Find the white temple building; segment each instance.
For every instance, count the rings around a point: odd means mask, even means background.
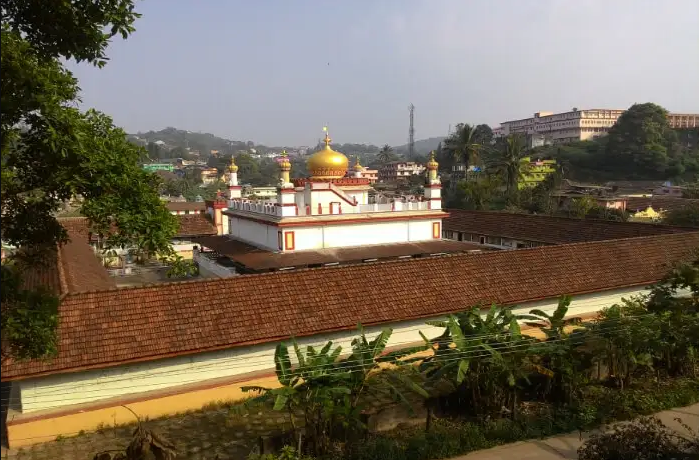
[[[293,268],[362,261],[374,261],[380,258],[427,256],[432,255],[477,250],[473,244],[442,240],[442,219],[449,215],[442,210],[441,183],[437,173],[438,165],[432,153],[428,162],[423,196],[413,201],[399,200],[389,203],[370,203],[370,181],[360,175],[363,169],[358,160],[348,175],[348,157],[332,149],[330,136],[326,133],[323,148],[309,157],[307,161],[308,178],[290,179],[291,163],[284,151],[279,161],[280,173],[277,197],[265,200],[253,200],[242,198],[242,189],[238,179],[238,167],[232,158],[228,173],[229,199],[216,205],[214,220],[222,223],[225,236],[199,238],[200,245],[216,253],[206,258],[225,264],[220,255],[233,262],[220,276],[231,276],[234,266],[247,268],[239,272]],[[380,247],[381,251],[373,257],[366,251]],[[200,267],[209,263],[205,260],[198,260]],[[249,264],[251,258],[255,258],[256,264]],[[262,263],[262,253],[268,258]],[[289,254],[299,254],[292,259]]]
[[[326,134],[324,148],[311,156],[307,163],[310,178],[290,180],[291,163],[283,152],[280,164],[280,182],[276,199],[261,201],[250,201],[241,198],[241,187],[238,183],[237,166],[231,164],[229,168],[229,200],[227,210],[222,212],[228,219],[229,234],[237,239],[268,250],[284,252],[366,245],[416,242],[441,238],[441,221],[445,216],[441,204],[441,185],[437,172],[438,166],[432,155],[427,165],[429,173],[423,201],[376,204],[369,203],[369,179],[362,178],[360,173],[363,168],[357,163],[353,177],[347,177],[348,158],[330,147],[331,138]]]

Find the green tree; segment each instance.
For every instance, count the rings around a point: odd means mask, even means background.
[[[155,162],[160,159],[164,157],[163,153],[158,145],[153,142],[149,142],[147,145],[147,153],[149,160]]]
[[[628,220],[630,214],[620,209],[610,208],[598,205],[594,205],[591,209],[589,209],[584,218],[592,219],[596,219],[620,222],[624,222]]]
[[[482,174],[470,179],[461,181],[458,185],[461,192],[462,201],[457,206],[464,209],[475,210],[486,210],[491,209],[491,204],[498,194],[500,183],[498,177]]]
[[[377,158],[380,163],[385,164],[389,163],[395,159],[395,155],[393,149],[389,144],[385,144],[378,153]]]
[[[484,148],[485,136],[487,136],[487,131],[483,128],[477,132],[477,127],[467,124],[460,123],[456,125],[456,129],[444,142],[444,149],[448,151],[456,163],[462,163],[476,166],[481,164],[480,155]],[[492,130],[490,135],[492,139]]]
[[[488,170],[500,176],[505,185],[507,194],[510,198],[515,195],[519,181],[526,169],[525,159],[527,155],[524,136],[514,134],[506,137],[503,142],[488,154],[486,160],[486,166]]]
[[[480,124],[475,127],[474,132],[474,141],[482,145],[486,146],[491,144],[493,140],[493,133],[492,129],[489,125],[485,124]]]
[[[145,151],[127,141],[126,133],[113,125],[109,117],[93,110],[83,113],[75,108],[79,89],[75,78],[61,63],[68,58],[102,67],[107,61],[105,50],[111,38],[119,34],[125,39],[133,30],[133,24],[138,16],[129,0],[52,2],[50,8],[41,0],[2,0],[1,60],[1,100],[2,206],[3,212],[2,241],[24,248],[21,253],[48,254],[68,237],[54,215],[64,201],[78,195],[83,197],[82,213],[92,221],[95,232],[107,235],[106,244],[113,247],[135,246],[144,253],[173,256],[170,240],[176,230],[176,222],[159,199],[157,191],[159,180],[155,175],[143,171],[138,163]],[[7,326],[23,324],[24,319],[31,318],[35,327],[26,327],[27,339],[33,346],[20,348],[11,343],[7,353],[21,357],[41,357],[55,352],[55,339],[34,332],[47,329],[37,323],[55,324],[54,315],[41,313],[45,304],[23,291],[19,282],[6,284],[19,291],[2,297],[3,337]],[[15,260],[2,269],[3,290],[6,280],[20,275],[21,270],[43,261],[34,258],[23,261]]]
[[[699,227],[699,205],[693,204],[694,205],[689,205],[667,212],[663,218],[663,223],[669,225],[693,227]]]
[[[621,115],[614,126],[609,130],[606,148],[607,163],[611,169],[621,174],[631,172],[630,176],[635,176],[641,178],[664,178],[673,158],[677,141],[677,135],[669,126],[666,110],[654,103],[634,104]]]

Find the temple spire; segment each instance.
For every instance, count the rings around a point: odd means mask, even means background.
[[[291,164],[288,158],[286,150],[282,150],[280,157],[279,163],[280,169],[280,182],[282,188],[287,188],[292,187],[290,180],[290,176]]]

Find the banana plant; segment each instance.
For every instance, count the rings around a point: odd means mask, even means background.
[[[570,296],[560,296],[556,310],[550,315],[539,309],[530,310],[530,314],[534,320],[526,322],[526,325],[538,328],[543,332],[548,340],[559,340],[567,335],[565,331],[569,326],[577,325],[581,323],[581,318],[565,318],[572,300]]]
[[[467,401],[473,405],[472,409],[478,412],[493,405],[495,399],[502,400],[500,396],[494,394],[497,380],[503,382],[511,393],[516,393],[519,379],[525,377],[523,362],[528,347],[534,342],[532,338],[522,335],[519,321],[529,317],[514,314],[511,308],[501,307],[493,304],[485,316],[478,307],[450,316],[446,320],[428,322],[432,326],[445,328],[443,334],[431,341],[424,338],[427,347],[434,350],[433,355],[423,360],[420,367],[430,382],[432,388],[443,388],[455,406],[461,406]],[[516,401],[516,397],[510,396],[509,401]]]

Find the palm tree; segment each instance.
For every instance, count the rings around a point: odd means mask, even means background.
[[[383,164],[385,164],[389,162],[394,158],[393,149],[390,145],[386,144],[380,149],[378,156],[378,160]]]
[[[491,151],[486,161],[487,168],[491,171],[501,176],[505,184],[508,195],[511,196],[516,191],[518,183],[522,176],[526,171],[528,166],[525,160],[527,153],[524,137],[518,134],[514,134],[507,137],[498,149]]]
[[[444,148],[450,153],[456,163],[460,163],[464,162],[468,165],[478,165],[480,162],[480,154],[484,149],[484,145],[478,142],[478,137],[476,127],[466,124],[461,123],[456,126],[456,131],[445,140]]]

